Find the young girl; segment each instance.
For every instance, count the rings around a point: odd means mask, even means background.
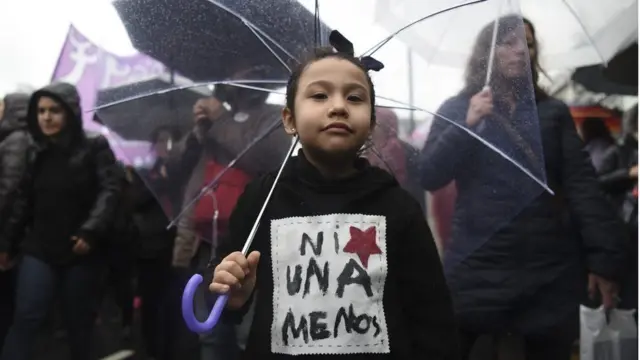
[[[228,254],[216,268],[210,290],[216,293],[229,295],[225,318],[239,320],[255,300],[255,312],[243,359],[283,359],[302,354],[311,359],[441,359],[454,357],[456,337],[450,297],[432,235],[418,204],[387,172],[369,165],[358,153],[375,127],[375,93],[371,79],[359,60],[343,53],[320,51],[293,72],[287,86],[286,107],[283,111],[284,128],[289,135],[298,136],[302,147],[297,157],[289,159],[265,213],[249,254],[246,258],[239,252],[275,179],[275,172],[249,184],[240,198],[230,221],[230,242],[222,245],[217,254]]]

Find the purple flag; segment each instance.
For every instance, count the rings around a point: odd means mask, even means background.
[[[103,133],[109,140],[112,148],[119,160],[131,165],[147,165],[152,162],[154,157],[150,150],[151,148],[149,142],[124,140],[116,134],[108,132],[104,127],[93,121],[93,113],[86,111],[94,108],[99,90],[129,84],[140,80],[163,75],[168,73],[165,66],[154,59],[142,54],[123,57],[112,54],[99,47],[84,36],[75,27],[71,26],[64,44],[51,81],[63,81],[76,85],[81,97],[81,106],[83,110],[83,123],[85,130]]]

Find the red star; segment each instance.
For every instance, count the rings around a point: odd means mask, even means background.
[[[343,251],[347,253],[352,253],[357,254],[365,268],[368,268],[368,262],[370,255],[383,253],[376,243],[376,229],[374,225],[363,231],[355,227],[351,226],[349,230],[351,238],[344,248]]]

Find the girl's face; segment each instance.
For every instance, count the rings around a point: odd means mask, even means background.
[[[371,96],[366,75],[361,69],[346,60],[330,57],[313,62],[304,70],[299,79],[297,92],[295,96],[295,117],[288,108],[283,111],[283,121],[286,131],[291,135],[298,134],[303,149],[317,151],[329,155],[345,155],[354,154],[360,149],[367,139],[372,129],[371,112]]]

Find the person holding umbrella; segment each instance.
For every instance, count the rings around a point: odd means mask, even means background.
[[[585,292],[608,308],[615,306],[618,282],[626,259],[622,228],[599,190],[596,176],[567,106],[547,94],[537,85],[539,52],[533,24],[517,15],[506,15],[485,26],[479,34],[467,67],[465,87],[460,94],[446,101],[437,112],[457,123],[457,127],[444,121],[435,121],[422,152],[422,185],[428,191],[438,190],[455,179],[457,194],[451,242],[444,256],[445,273],[454,298],[456,317],[459,322],[462,354],[466,358],[480,335],[516,335],[523,340],[526,359],[564,360],[570,358],[572,345],[577,336],[579,306]],[[498,140],[493,143],[503,144],[508,141],[515,146],[508,149],[531,168],[542,168],[553,193],[527,190],[540,188],[527,177],[511,178],[505,174],[514,166],[506,162],[494,151],[467,137],[460,127]],[[542,137],[542,159],[533,150],[537,145],[528,139],[537,133]],[[532,127],[535,122],[530,116],[537,116],[541,127]],[[478,241],[478,232],[489,235]],[[486,61],[495,55],[495,61]]]

